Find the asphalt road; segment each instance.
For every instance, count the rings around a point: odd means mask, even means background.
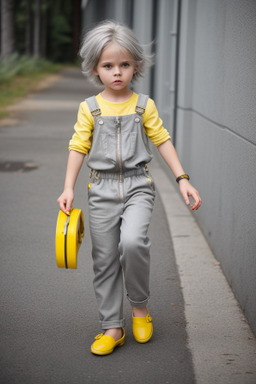
[[[150,232],[152,242],[151,255],[151,299],[149,308],[154,324],[154,336],[146,345],[137,344],[133,338],[130,306],[125,300],[126,341],[124,346],[115,350],[113,354],[103,357],[91,355],[90,347],[95,335],[101,332],[92,282],[93,277],[90,240],[87,219],[87,189],[88,171],[85,163],[77,181],[74,206],[83,210],[86,226],[85,238],[78,254],[78,270],[64,270],[56,268],[55,255],[55,229],[58,211],[57,198],[62,191],[68,152],[68,142],[72,134],[79,102],[95,92],[78,71],[66,70],[61,78],[54,85],[26,99],[16,107],[14,125],[0,126],[0,145],[1,263],[0,297],[1,315],[1,345],[0,384],[36,384],[126,383],[191,384],[195,382],[191,355],[188,348],[182,291],[165,214],[159,196],[157,196]]]

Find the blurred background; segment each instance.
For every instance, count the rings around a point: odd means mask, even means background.
[[[68,62],[70,63],[76,59],[80,40],[81,0],[58,0],[54,1],[44,0],[11,0],[7,1],[3,0],[1,3],[1,59],[5,60],[15,53],[32,57],[37,57],[46,58],[55,62]]]
[[[186,172],[190,174],[192,182],[201,193],[204,205],[195,216],[216,257],[220,263],[224,273],[252,328],[256,333],[256,206],[255,202],[256,180],[256,126],[256,0],[60,0],[1,0],[1,20],[0,107],[4,108],[11,87],[17,92],[21,81],[21,88],[29,87],[37,74],[58,71],[66,65],[79,65],[78,52],[81,38],[87,29],[100,20],[112,19],[129,25],[144,45],[153,42],[152,48],[155,53],[155,66],[134,87],[135,91],[149,94],[155,101],[165,126],[169,131]],[[22,76],[29,78],[28,85],[22,84]]]

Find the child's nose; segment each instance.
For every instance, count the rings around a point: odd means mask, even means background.
[[[116,66],[114,69],[114,73],[115,75],[119,75],[121,71],[120,70],[119,66]]]

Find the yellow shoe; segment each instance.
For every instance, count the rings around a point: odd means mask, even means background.
[[[94,354],[101,355],[106,355],[110,354],[114,351],[115,347],[124,345],[125,339],[125,332],[123,328],[122,329],[123,334],[120,339],[116,341],[114,338],[108,335],[100,334],[95,337],[96,341],[92,344],[91,348],[91,352]]]
[[[151,338],[153,334],[153,328],[152,319],[148,313],[146,317],[133,317],[133,334],[136,341],[140,343],[144,343],[148,342]]]

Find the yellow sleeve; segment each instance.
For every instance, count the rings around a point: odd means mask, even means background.
[[[94,123],[93,118],[90,112],[86,102],[85,101],[80,104],[77,117],[77,121],[74,127],[75,131],[69,143],[69,151],[74,150],[82,153],[87,155],[91,147],[92,141],[92,135],[94,127]]]
[[[159,116],[158,111],[153,100],[149,98],[146,107],[145,112],[143,115],[143,122],[145,129],[145,131],[148,136],[154,145],[158,146],[169,139],[170,139],[170,136],[167,130],[163,127],[163,123]]]

